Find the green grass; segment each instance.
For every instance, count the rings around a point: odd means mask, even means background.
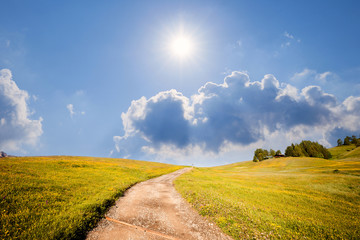
[[[180,166],[159,163],[120,159],[81,157],[69,157],[59,156],[57,157],[32,157],[6,158],[0,159],[0,239],[81,239],[85,237],[87,231],[95,226],[98,220],[103,216],[105,212],[124,191],[134,184],[141,181],[180,169]]]
[[[329,149],[329,150],[332,155],[332,159],[338,159],[342,157],[342,155],[343,155],[352,150],[355,149],[355,145],[341,145],[343,146],[339,146]]]
[[[355,148],[357,147],[356,146],[352,144],[350,145],[345,145],[336,147],[329,149],[334,158],[331,159],[335,159],[352,158],[360,158],[360,147]]]
[[[329,160],[314,158],[286,158],[267,160],[259,163],[245,162],[210,168],[196,168],[192,172],[182,175],[175,181],[176,187],[181,194],[198,210],[201,215],[206,216],[215,222],[226,233],[236,239],[360,239],[360,161],[358,149],[349,150],[345,146],[344,149],[331,149],[334,159]]]

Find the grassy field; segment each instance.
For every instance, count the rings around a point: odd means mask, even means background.
[[[333,159],[341,159],[352,158],[356,158],[360,159],[360,147],[356,148],[355,145],[342,145],[344,146],[335,147],[331,149],[330,150],[333,156]]]
[[[180,169],[180,166],[149,162],[120,159],[56,156],[58,157],[36,157],[6,158],[0,159],[0,239],[83,239],[87,231],[92,228],[105,212],[108,207],[127,189],[134,184],[141,181]]]
[[[267,160],[259,163],[249,162],[242,162],[224,166],[209,168],[198,168],[178,178],[175,183],[178,190],[201,214],[210,218],[226,233],[236,239],[360,239],[360,149],[353,146],[342,146],[330,150],[334,157],[330,160],[314,158],[286,158]]]

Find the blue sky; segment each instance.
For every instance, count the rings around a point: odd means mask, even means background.
[[[14,155],[73,155],[122,157],[201,166],[218,165],[251,159],[254,150],[259,147],[279,149],[283,151],[288,144],[306,139],[314,140],[329,146],[335,145],[337,138],[360,133],[360,29],[359,3],[355,1],[64,1],[17,1],[2,1],[0,23],[0,149]],[[192,50],[187,58],[176,57],[168,46],[181,32],[191,40]]]

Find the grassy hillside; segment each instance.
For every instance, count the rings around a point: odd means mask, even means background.
[[[360,147],[355,148],[357,147],[356,146],[352,144],[353,145],[345,145],[336,147],[329,149],[333,157],[333,159],[337,159],[354,158],[360,158]]]
[[[0,239],[76,239],[83,238],[87,230],[91,229],[117,197],[121,196],[126,189],[138,182],[176,170],[182,167],[166,164],[120,159],[80,157],[59,157],[34,157],[6,158],[0,159]]]
[[[225,232],[235,239],[335,239],[360,239],[360,167],[359,148],[348,151],[348,147],[330,149],[335,157],[331,160],[312,158],[286,158],[267,160],[259,163],[245,162],[211,168],[198,168],[193,171],[182,176],[176,180],[176,187],[182,194],[201,214],[210,218]]]

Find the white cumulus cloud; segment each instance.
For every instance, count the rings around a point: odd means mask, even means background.
[[[42,120],[41,116],[38,120],[29,119],[31,114],[28,107],[29,94],[25,91],[20,89],[12,78],[12,72],[8,69],[2,69],[0,72],[0,149],[7,151],[12,151],[21,150],[24,145],[30,145],[34,146],[43,132],[42,129]]]
[[[114,140],[117,152],[139,158],[146,156],[159,157],[163,159],[170,156],[174,159],[187,159],[202,156],[215,159],[232,152],[249,150],[255,145],[274,147],[284,147],[292,141],[298,141],[306,139],[319,141],[329,146],[336,131],[360,130],[360,97],[350,97],[343,102],[338,102],[335,96],[325,92],[318,86],[310,85],[300,89],[285,83],[280,84],[278,80],[271,74],[265,75],[261,81],[251,81],[247,73],[234,71],[224,79],[223,83],[215,83],[209,82],[199,88],[198,93],[188,98],[176,90],[160,92],[149,99],[143,97],[132,102],[127,112],[122,114],[122,118],[125,134],[121,136],[115,136]]]

